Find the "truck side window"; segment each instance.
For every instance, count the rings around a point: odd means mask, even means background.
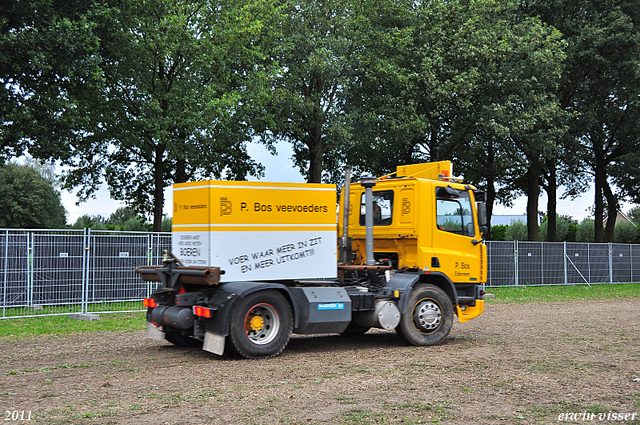
[[[388,190],[386,191],[373,191],[373,219],[374,226],[380,226],[391,225],[392,221],[393,207],[393,190]],[[361,205],[359,222],[360,226],[366,226],[365,219],[366,208],[365,201],[365,193],[362,193],[361,200]]]
[[[469,236],[475,235],[471,201],[468,192],[451,189],[445,192],[439,187],[436,192],[436,204],[437,226],[439,230]]]

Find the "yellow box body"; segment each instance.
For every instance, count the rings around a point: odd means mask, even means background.
[[[245,280],[268,280],[336,277],[336,185],[254,182],[204,181],[173,185],[174,213],[172,227],[172,252],[186,265],[220,266],[225,273],[222,277],[222,282]]]

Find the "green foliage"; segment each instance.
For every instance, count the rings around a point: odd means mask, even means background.
[[[594,177],[596,198],[594,216],[595,242],[603,242],[603,221],[605,204],[603,198],[607,200],[609,215],[614,215],[618,200],[610,185],[611,180],[622,186],[623,195],[631,196],[639,192],[632,184],[637,180],[640,121],[640,106],[637,99],[640,88],[640,75],[637,71],[640,64],[640,11],[635,0],[615,0],[604,2],[597,0],[547,0],[526,2],[522,6],[529,16],[539,16],[545,22],[561,31],[567,42],[567,54],[558,95],[564,109],[572,115],[567,125],[568,138],[576,142],[579,147],[573,154]],[[607,240],[612,241],[614,228],[607,229]],[[615,178],[609,179],[609,173]]]
[[[616,224],[614,234],[614,242],[621,243],[625,243],[632,244],[640,242],[638,229],[635,224],[625,221]]]
[[[594,234],[595,224],[593,220],[589,219],[584,219],[578,226],[576,233],[576,242],[587,242],[591,243],[594,242]]]
[[[138,217],[133,217],[127,220],[126,220],[123,226],[123,230],[128,231],[139,231],[146,232],[150,230],[148,225],[144,221],[144,220]]]
[[[264,127],[261,134],[263,141],[270,143],[276,140],[286,140],[292,144],[295,164],[310,182],[320,182],[332,178],[322,172],[337,172],[340,149],[350,135],[343,109],[343,92],[349,82],[349,71],[355,59],[354,26],[359,23],[357,14],[361,7],[358,2],[343,0],[328,2],[303,2],[288,0],[270,17],[270,28],[273,33],[268,54],[279,68],[276,74],[269,79],[271,85],[264,92],[257,119]]]
[[[149,231],[149,227],[143,217],[140,217],[131,207],[120,207],[110,215],[110,216],[106,221],[108,228],[112,230],[141,231]]]
[[[43,159],[54,158],[68,158],[72,151],[68,145],[76,143],[81,136],[79,131],[87,117],[77,106],[85,90],[100,79],[100,70],[95,56],[98,40],[90,14],[95,1],[89,0],[3,0],[0,6],[0,106],[0,163],[13,156],[20,157],[27,149],[32,156]]]
[[[572,218],[568,216],[564,216],[556,215],[556,242],[571,241],[575,241],[575,230],[577,230],[577,223]],[[539,241],[547,241],[547,234],[549,222],[546,217],[541,224],[539,232],[540,237]]]
[[[633,223],[640,226],[640,206],[634,206],[626,214]]]
[[[520,221],[513,221],[508,227],[505,233],[505,240],[510,241],[518,240],[519,241],[524,241],[528,240],[528,235],[527,228],[526,224],[525,224]]]
[[[491,227],[490,240],[495,241],[505,241],[506,239],[506,232],[509,226],[505,225],[496,225]]]
[[[172,230],[172,217],[164,216],[162,222],[161,231],[164,232],[171,232]]]
[[[86,228],[90,228],[94,230],[108,230],[107,223],[104,217],[98,215],[94,215],[84,214],[77,219],[75,223],[70,227],[78,229]]]
[[[251,139],[251,129],[247,124],[245,108],[252,104],[250,91],[265,75],[260,64],[263,57],[258,47],[262,29],[261,15],[271,10],[270,5],[261,1],[224,0],[220,2],[204,0],[133,0],[110,7],[102,2],[95,13],[96,33],[100,36],[99,64],[104,76],[104,83],[83,99],[80,107],[87,116],[85,136],[75,151],[75,157],[68,164],[71,168],[65,177],[65,187],[80,186],[79,194],[82,200],[92,196],[100,185],[102,176],[106,179],[112,198],[124,201],[140,214],[153,217],[155,232],[161,229],[164,188],[172,183],[209,177],[233,179],[244,179],[248,175],[259,175],[262,169],[246,153],[246,145]]]
[[[28,166],[24,166],[8,163],[0,167],[0,198],[3,206],[0,212],[0,228],[41,228],[60,229],[66,227],[66,212],[61,202],[60,193],[55,190],[52,185],[35,170]]]
[[[567,242],[575,242],[577,237],[577,233],[579,226],[577,223],[570,222],[569,225],[567,234],[566,239]]]

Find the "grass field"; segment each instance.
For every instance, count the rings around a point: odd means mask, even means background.
[[[538,286],[504,287],[506,288],[493,287],[487,288],[486,292],[495,295],[495,298],[488,298],[488,302],[493,303],[526,303],[549,302],[558,302],[576,300],[605,299],[630,298],[640,297],[640,283],[630,283],[626,284],[609,284],[561,286]]]
[[[0,320],[0,337],[19,338],[29,336],[78,333],[89,332],[143,330],[146,326],[145,313],[100,314],[100,320],[94,321],[72,320],[66,315],[36,317]],[[487,288],[487,292],[496,296],[486,298],[487,303],[509,304],[521,303],[559,302],[577,300],[629,298],[640,297],[640,282],[631,284],[612,284],[564,286],[549,286],[507,287],[503,288],[495,287]]]

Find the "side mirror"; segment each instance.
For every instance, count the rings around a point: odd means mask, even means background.
[[[487,213],[486,208],[486,204],[483,202],[479,202],[476,204],[477,208],[477,216],[478,224],[481,228],[483,227],[487,228],[488,226]]]

